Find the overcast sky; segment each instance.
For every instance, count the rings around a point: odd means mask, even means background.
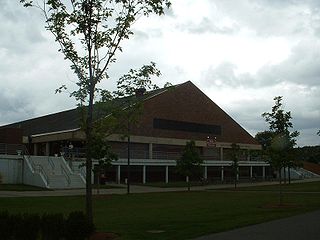
[[[314,0],[208,0],[172,0],[172,7],[165,16],[139,20],[134,27],[135,36],[123,45],[123,53],[118,54],[117,61],[111,68],[111,79],[103,84],[104,88],[113,89],[116,79],[130,68],[135,68],[152,61],[156,62],[162,73],[161,79],[154,79],[160,87],[166,82],[177,84],[190,80],[248,131],[254,136],[256,132],[266,130],[268,126],[260,115],[264,112],[269,112],[274,104],[273,97],[282,95],[285,109],[292,112],[294,129],[301,132],[298,142],[299,146],[320,144],[320,137],[315,134],[320,128],[320,0]],[[36,9],[24,9],[17,0],[0,0],[0,125],[72,108],[76,103],[65,94],[55,95],[54,90],[64,83],[73,88],[77,79],[69,69],[69,63],[63,60],[63,56],[57,52],[58,46],[51,35],[44,28],[44,19]]]

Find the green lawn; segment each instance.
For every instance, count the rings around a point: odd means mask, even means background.
[[[111,189],[124,188],[124,186],[119,185],[118,187],[116,184],[112,185],[106,184],[100,184],[100,186],[97,184],[93,184],[92,187],[94,189]]]
[[[181,182],[171,182],[167,183],[161,182],[157,182],[141,184],[139,185],[155,187],[166,188],[179,187],[183,187],[187,188],[188,184],[187,182],[183,181]],[[190,182],[190,186],[202,186],[203,184],[204,183],[198,181],[196,182]]]
[[[282,190],[285,192],[319,192],[320,194],[320,181],[315,182],[301,183],[282,184]],[[265,186],[241,187],[237,188],[240,190],[253,191],[279,191],[279,184],[275,185]]]
[[[50,190],[48,189],[34,186],[19,184],[0,184],[0,191],[39,191]]]
[[[278,197],[277,192],[267,192],[241,191],[237,192],[199,191],[193,192],[178,192],[118,195],[110,195],[94,197],[94,213],[96,225],[100,231],[114,232],[119,234],[121,238],[130,240],[141,239],[188,239],[207,234],[235,228],[293,215],[317,209],[320,209],[320,194],[312,194],[290,193],[285,194],[284,201],[292,206],[288,208],[280,208],[266,207],[277,203]],[[83,210],[85,204],[84,197],[31,197],[27,198],[0,198],[0,210],[8,210],[15,213],[22,212],[62,212],[66,214],[75,210]],[[157,230],[155,234],[151,232]]]

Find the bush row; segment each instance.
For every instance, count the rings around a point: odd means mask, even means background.
[[[82,212],[72,212],[66,217],[62,214],[45,214],[41,216],[38,214],[10,214],[6,211],[4,212],[0,212],[0,239],[5,240],[76,240],[83,240],[88,238],[94,231],[94,225],[88,221],[84,213]]]

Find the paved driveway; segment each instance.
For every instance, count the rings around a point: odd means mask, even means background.
[[[316,211],[310,213],[273,221],[237,229],[225,232],[209,235],[194,239],[195,240],[320,240],[320,211]]]

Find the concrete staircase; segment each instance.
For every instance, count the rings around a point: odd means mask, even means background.
[[[53,189],[58,189],[85,188],[85,181],[83,177],[78,173],[73,172],[63,157],[39,156],[30,156],[29,159],[34,170],[42,173],[47,183],[47,187]]]
[[[315,178],[319,178],[320,176],[320,175],[317,174],[307,170],[303,168],[299,168],[293,169],[291,167],[290,171],[290,175],[291,179],[298,179]],[[286,169],[286,173],[288,177],[288,169]]]

